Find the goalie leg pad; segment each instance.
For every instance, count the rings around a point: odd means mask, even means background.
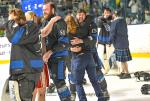
[[[17,81],[10,80],[9,83],[9,89],[10,97],[11,101],[21,101],[20,95],[19,92],[19,86]]]

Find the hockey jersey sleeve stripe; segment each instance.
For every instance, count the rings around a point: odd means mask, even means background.
[[[97,40],[98,35],[96,34],[92,34],[93,39],[96,40]]]
[[[60,61],[58,64],[58,79],[64,79],[64,61]]]
[[[42,68],[44,64],[42,60],[31,60],[30,63],[31,67],[34,68]]]
[[[61,37],[57,40],[61,43],[66,43],[64,44],[69,43],[69,38],[67,37],[63,37],[65,36]]]
[[[24,63],[23,60],[12,60],[10,63],[10,67],[13,69],[22,69],[24,67]]]
[[[23,34],[25,30],[22,26],[20,29],[19,27],[19,29],[14,35],[11,40],[12,45],[13,44],[17,44],[23,35]]]
[[[54,52],[51,57],[54,58],[55,57],[68,56],[69,55],[68,50],[64,50],[62,51]]]
[[[98,38],[98,42],[103,43],[109,43],[109,37],[108,36],[104,36],[100,35]]]

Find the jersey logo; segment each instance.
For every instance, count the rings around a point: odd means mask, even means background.
[[[58,32],[60,32],[60,35],[65,36],[66,35],[66,31],[63,29],[62,29]]]
[[[97,29],[95,28],[93,28],[92,31],[92,33],[97,33]]]
[[[110,25],[108,24],[104,24],[104,26],[107,32],[108,31],[109,33],[110,29]]]

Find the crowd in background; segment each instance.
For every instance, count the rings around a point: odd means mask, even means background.
[[[76,8],[83,8],[83,9],[91,14],[96,17],[102,15],[102,12],[104,7],[108,7],[112,10],[119,9],[117,8],[122,9],[122,15],[126,18],[127,24],[141,24],[145,23],[146,24],[150,23],[150,0],[52,0],[50,1],[54,1],[57,5],[58,12],[61,13],[62,16],[66,16],[65,15],[68,9],[72,9],[74,12],[78,9]],[[19,3],[14,2],[14,4],[12,3],[10,4],[5,3],[0,5],[0,22],[3,18],[1,17],[6,16],[7,16],[8,13],[9,12],[7,11],[15,6],[19,7],[18,6],[21,4]],[[13,4],[13,7],[12,5]]]
[[[63,3],[63,7],[59,6],[61,8],[58,10],[61,10],[65,12],[68,9],[73,9],[74,12],[75,10],[76,12],[77,8],[81,8],[88,12],[94,16],[96,17],[102,15],[102,10],[103,12],[104,7],[108,7],[113,11],[117,9],[121,9],[122,11],[122,15],[126,18],[127,24],[141,24],[146,23],[144,24],[150,23],[150,0],[71,0],[53,0],[58,3],[56,4],[62,5]],[[61,14],[64,15],[65,15],[65,13]]]

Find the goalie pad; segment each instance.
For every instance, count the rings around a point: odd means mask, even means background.
[[[21,101],[20,95],[19,92],[19,86],[17,81],[10,80],[9,83],[9,89],[10,97],[11,101]]]

